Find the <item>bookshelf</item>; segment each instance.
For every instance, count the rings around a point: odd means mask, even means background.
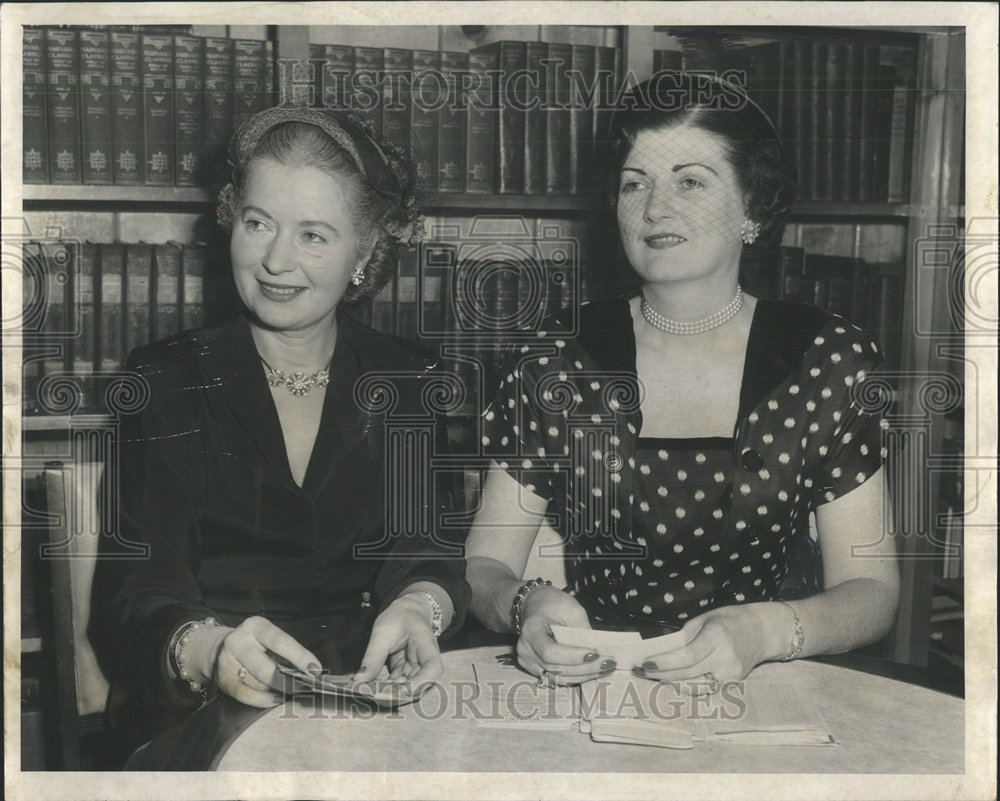
[[[891,198],[853,197],[803,199],[794,205],[783,244],[821,255],[860,259],[871,265],[898,264],[901,271],[901,353],[893,414],[902,421],[922,414],[926,419],[925,459],[962,445],[955,412],[926,411],[921,382],[904,376],[946,374],[962,378],[961,362],[953,354],[962,326],[953,319],[949,297],[950,277],[946,270],[925,271],[919,255],[930,230],[951,230],[960,238],[964,219],[961,188],[963,99],[964,43],[960,31],[944,28],[854,29],[755,27],[715,29],[713,33],[742,38],[749,46],[813,41],[836,47],[856,39],[867,46],[903,49],[913,62],[911,125],[902,135],[912,140],[896,192]],[[234,27],[229,30],[196,26],[193,35],[267,40],[276,58],[309,59],[311,45],[331,46],[351,40],[355,45],[465,52],[482,45],[508,40],[613,48],[618,54],[621,75],[630,70],[640,81],[652,73],[657,52],[681,53],[683,37],[699,33],[691,29],[604,26],[500,27],[468,30],[457,27],[358,27],[349,34],[327,26]],[[200,227],[214,218],[214,202],[209,192],[197,186],[37,184],[23,185],[25,217],[34,232],[60,225],[68,236],[95,241],[192,242]],[[961,670],[961,655],[955,645],[963,608],[962,581],[941,570],[941,547],[946,535],[941,503],[957,508],[942,489],[957,472],[937,472],[929,483],[927,519],[917,519],[902,508],[896,532],[902,550],[903,600],[896,629],[881,652],[894,660],[949,671]],[[593,242],[588,229],[604,207],[594,194],[515,194],[432,191],[421,204],[432,222],[453,224],[462,231],[477,215],[520,216],[529,221],[558,222],[593,250],[582,255],[584,261],[601,261],[609,251]],[[73,422],[70,416],[24,417],[25,453],[40,456],[61,449]],[[894,467],[911,480],[921,464]],[[28,631],[25,641],[32,649],[45,640]]]

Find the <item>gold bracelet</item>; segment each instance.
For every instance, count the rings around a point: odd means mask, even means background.
[[[789,653],[780,661],[789,661],[794,659],[799,656],[803,649],[804,641],[804,631],[796,611],[788,602],[782,601],[778,601],[783,605],[787,607],[792,613],[794,622],[794,629],[790,643]]]
[[[511,616],[515,634],[520,635],[522,623],[522,605],[527,595],[533,590],[540,586],[552,586],[552,582],[539,577],[522,584],[515,596],[511,608]]]

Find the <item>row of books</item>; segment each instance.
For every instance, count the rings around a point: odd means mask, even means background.
[[[731,58],[745,70],[748,94],[769,114],[796,166],[800,183],[799,197],[807,200],[908,202],[916,90],[916,52],[912,48],[859,41],[814,40],[791,38],[745,47]],[[683,69],[689,66],[682,51],[654,50],[654,69]]]
[[[273,105],[273,50],[271,42],[103,29],[23,27],[23,145],[22,174],[24,183],[174,186],[199,186],[208,183],[208,167],[225,163],[225,150],[236,126],[254,112]]]
[[[23,244],[22,294],[25,350],[24,377],[26,410],[38,411],[37,385],[47,374],[68,373],[81,377],[121,370],[128,353],[137,346],[204,324],[206,319],[205,286],[206,245],[199,243],[190,244],[108,243],[49,241],[30,241]],[[97,399],[87,397],[84,404],[88,406]]]
[[[540,42],[501,41],[473,49],[469,53],[363,47],[332,44],[310,46],[310,63],[280,64],[279,94],[281,101],[345,109],[365,118],[378,135],[396,145],[414,152],[418,174],[426,190],[445,192],[570,195],[583,194],[593,185],[596,134],[606,128],[620,68],[620,52],[615,48]]]
[[[801,247],[783,246],[779,250],[776,268],[772,277],[744,281],[746,289],[757,296],[810,304],[839,315],[871,333],[881,345],[890,369],[898,369],[901,360],[904,271],[903,263],[869,263],[860,258],[808,253]]]

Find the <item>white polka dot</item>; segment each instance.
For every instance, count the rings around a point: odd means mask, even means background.
[[[820,456],[824,456],[826,455],[828,451],[828,447],[826,445],[822,445],[818,448],[818,452]]]
[[[784,422],[784,426],[788,429],[792,428],[796,425],[796,421],[792,418],[786,418]]]
[[[659,486],[657,490],[658,495],[661,497],[666,497],[668,493],[667,489],[663,486]]]
[[[619,473],[611,473],[610,477],[613,482],[617,484],[621,482],[621,474]]]
[[[525,459],[522,463],[522,467],[525,469],[530,469],[534,466],[531,460]]]
[[[757,513],[762,516],[767,514],[768,511],[766,505],[762,505],[757,507]]]
[[[702,453],[697,453],[695,459],[698,464],[704,464],[706,461],[706,456]]]
[[[652,608],[648,605],[644,605],[642,608],[642,613],[648,615],[652,614]]]
[[[825,399],[829,399],[832,394],[831,388],[826,387],[821,390],[821,397]]]
[[[817,423],[813,422],[814,423],[811,423],[808,429],[809,433],[814,433],[818,432],[819,428],[819,426]]]
[[[699,600],[699,606],[703,606],[701,607],[707,606],[709,602],[708,599],[702,598],[704,599]]]
[[[788,452],[783,452],[779,454],[778,460],[782,464],[788,464],[790,461],[790,456]]]
[[[653,566],[658,568],[663,566],[663,561],[660,559],[654,559],[653,562]]]
[[[817,336],[814,340],[814,344],[816,345],[820,345],[824,344],[825,340],[825,338],[821,336]]]
[[[807,411],[811,412],[815,411],[816,407],[816,405],[814,401],[810,400],[811,401],[807,401],[806,406]]]
[[[706,575],[710,575],[714,573],[714,567],[710,565],[709,565],[705,567],[704,567],[703,571]]]
[[[693,581],[688,580],[684,582],[684,588],[688,590],[688,591],[693,590],[695,585]]]
[[[673,547],[674,552],[679,554],[683,552],[684,549],[682,544],[675,544]]]
[[[574,438],[578,439],[582,439],[584,435],[583,431],[580,429],[576,429],[574,432]]]
[[[863,455],[868,455],[869,451],[868,447],[866,444],[862,443],[859,448],[860,453]]]
[[[520,350],[521,353],[527,353],[530,349],[528,345],[524,345]]]
[[[630,433],[634,435],[636,434],[637,430],[635,426],[631,423],[627,423],[627,428]]]
[[[603,456],[602,452],[598,449],[594,449],[591,454],[593,459],[596,461],[600,461]]]
[[[859,354],[862,353],[862,346],[858,343],[853,343],[852,348],[855,352]]]
[[[515,408],[516,403],[514,399],[510,398],[507,402],[507,406],[512,409]]]
[[[501,441],[501,445],[505,446],[509,444],[509,439],[506,435],[501,438],[500,443]]]
[[[865,473],[861,472],[856,474],[855,479],[858,484],[863,483],[867,477]]]
[[[559,436],[559,429],[553,426],[548,428],[548,432],[549,436],[554,438]]]
[[[779,403],[773,399],[768,402],[768,408],[772,411],[776,411],[779,407]]]
[[[813,486],[813,482],[811,478],[807,478],[803,481],[803,485],[807,488],[811,488]]]
[[[489,437],[484,435],[482,438],[482,444],[485,446],[489,446],[491,442]]]
[[[830,355],[830,361],[836,364],[840,362],[841,358],[840,354],[835,352]]]
[[[694,496],[695,500],[700,501],[704,499],[705,495],[704,491],[699,489],[695,492]]]
[[[815,378],[819,376],[820,372],[821,372],[819,368],[815,367],[814,367],[810,369],[810,376]]]
[[[675,511],[675,515],[680,519],[682,519],[686,516],[686,512],[684,508],[678,507]]]
[[[601,417],[597,414],[593,414],[591,417],[591,421],[596,424],[599,424],[601,421]]]
[[[772,444],[774,439],[772,434],[764,434],[762,438],[762,441],[766,444]]]
[[[694,529],[693,534],[695,537],[699,537],[703,535],[704,533],[704,529],[700,527]]]
[[[537,431],[538,427],[538,426],[537,422],[533,421],[529,421],[529,429],[532,431]]]
[[[560,339],[557,339],[555,342],[556,347],[561,348],[565,347],[566,342]]]
[[[798,385],[794,384],[789,387],[789,393],[793,395],[797,395],[799,393],[800,389]]]
[[[596,497],[602,497],[603,493],[602,489],[598,487],[596,487],[592,489],[592,494]]]
[[[724,474],[721,472],[716,472],[713,477],[716,483],[720,483],[724,482],[725,478]]]
[[[736,530],[741,531],[745,529],[747,525],[744,520],[738,520],[735,524]]]
[[[509,466],[507,462],[502,460],[499,464],[502,469],[506,470]]]
[[[540,457],[545,457],[546,453],[544,447],[539,447],[537,450],[537,455]]]
[[[577,370],[581,370],[583,366],[581,362],[579,360],[575,360],[577,361],[574,361],[574,365]]]
[[[835,478],[839,478],[842,474],[842,472],[841,468],[837,467],[831,471],[831,475]]]
[[[548,364],[549,360],[549,358],[544,356],[538,359],[538,363],[543,366]]]
[[[737,601],[742,603],[745,599],[745,595],[742,593],[737,593],[733,596]]]
[[[761,479],[765,481],[769,480],[770,476],[770,472],[766,468],[762,468],[758,473]]]
[[[600,384],[599,382],[595,380],[590,383],[590,388],[594,391],[596,391],[600,389]]]
[[[783,502],[787,501],[789,497],[787,491],[782,490],[778,492],[778,499]]]
[[[744,565],[741,569],[744,574],[747,574],[751,572],[751,569],[749,565]]]
[[[657,533],[661,534],[666,534],[667,529],[666,528],[665,524],[661,523],[657,524],[656,529]]]
[[[739,490],[741,494],[746,495],[750,495],[751,489],[749,485],[744,483],[740,485]]]
[[[644,475],[649,475],[652,469],[646,464],[642,464],[639,468],[640,472]]]
[[[641,501],[639,505],[640,509],[644,512],[648,512],[650,507],[649,508],[649,504],[645,501]]]
[[[762,554],[762,558],[766,560],[771,558],[772,555],[770,551],[766,551]]]
[[[716,519],[720,519],[723,517],[723,513],[721,509],[715,509],[712,513],[714,518]]]
[[[663,598],[665,602],[669,604],[673,602],[674,598],[673,594],[668,592],[664,594]]]
[[[829,491],[825,493],[825,499],[829,502],[835,500],[836,497],[834,493]]]
[[[635,567],[635,571],[636,575],[642,577],[643,573],[641,566],[637,565]],[[619,550],[621,548],[620,544],[619,546]]]
[[[846,333],[846,329],[841,326],[837,326],[834,331],[838,334],[842,334]]]
[[[686,480],[687,476],[687,472],[684,470],[679,470],[676,475],[677,475],[678,480],[682,481]]]
[[[844,377],[844,382],[846,386],[852,386],[854,382],[854,378],[853,377],[848,375]]]
[[[721,546],[717,544],[714,544],[710,546],[710,551],[714,552],[718,552],[720,550]]]
[[[758,422],[759,418],[758,414],[756,412],[752,412],[749,416],[748,418],[749,422],[754,423]]]

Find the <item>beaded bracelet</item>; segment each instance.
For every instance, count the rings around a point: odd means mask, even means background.
[[[513,600],[511,608],[511,617],[513,622],[514,632],[519,635],[521,633],[522,621],[522,608],[524,600],[530,592],[540,586],[552,586],[552,582],[539,577],[521,585]]]
[[[780,661],[789,661],[794,659],[799,656],[802,651],[804,643],[804,632],[799,618],[794,608],[789,603],[782,601],[778,602],[787,607],[792,612],[794,623],[794,629],[790,644],[789,653]]]
[[[414,590],[415,594],[419,594],[426,598],[431,606],[431,618],[433,634],[435,638],[440,638],[443,627],[443,612],[440,605],[431,593],[423,590]]]
[[[205,700],[208,689],[203,687],[201,683],[192,678],[190,672],[185,666],[185,647],[190,641],[190,635],[202,626],[220,626],[219,621],[213,617],[209,617],[201,621],[189,621],[180,626],[171,639],[168,649],[168,654],[171,668],[177,677],[187,682],[189,688],[193,693],[201,694]]]

